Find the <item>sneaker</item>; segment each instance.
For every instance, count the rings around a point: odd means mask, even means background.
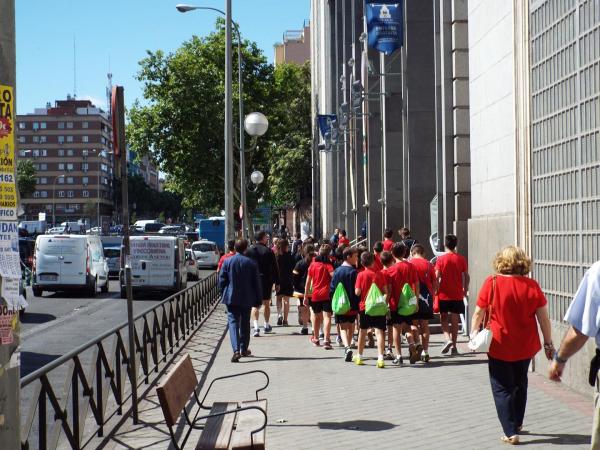
[[[301,327],[301,330],[300,334],[303,335],[308,335],[308,329],[307,327],[303,327],[302,329]]]
[[[282,316],[278,316],[277,323],[278,326],[282,326],[283,324],[283,318]]]
[[[244,350],[241,352],[241,356],[244,357],[248,357],[252,355],[251,351],[248,349],[249,350]]]
[[[355,364],[360,366],[365,364],[364,363],[364,362],[362,358],[361,358],[357,355],[358,356],[354,356],[352,360]]]
[[[319,339],[318,339],[313,336],[312,336],[310,340],[311,340],[311,342],[315,347],[319,347],[320,346],[320,342]]]
[[[376,366],[377,368],[381,368],[381,369],[385,368],[385,364],[384,360],[378,360]]]
[[[357,349],[357,345],[355,340],[353,338],[350,345],[351,350],[352,349]]]
[[[332,346],[330,341],[324,341],[324,346],[322,347],[326,350],[332,350]]]
[[[341,336],[338,335],[336,338],[336,343],[337,343],[339,347],[343,347],[343,344]]]
[[[421,360],[426,363],[428,363],[430,360],[430,355],[427,353],[423,353],[421,357]]]
[[[384,358],[386,360],[390,360],[390,361],[394,359],[394,357],[391,349],[389,348],[388,348],[385,353]]]
[[[452,346],[452,342],[450,341],[448,341],[444,346],[441,351],[442,354],[447,354],[450,349]]]
[[[288,325],[288,321],[284,320],[283,319],[282,325],[285,327],[289,326]]]
[[[231,362],[233,363],[235,363],[239,362],[240,359],[242,355],[241,356],[240,352],[234,352],[233,357],[232,355]]]
[[[393,359],[392,363],[395,365],[402,365],[403,363],[403,357],[400,355]]]
[[[271,333],[272,331],[272,326],[269,324],[265,324],[264,328],[264,332],[267,333]]]
[[[345,362],[351,362],[353,359],[353,352],[348,347],[345,352],[345,354],[344,358]]]
[[[257,328],[254,329],[253,337],[260,337],[260,330]]]
[[[414,344],[410,344],[412,345],[409,345],[409,360],[410,364],[414,364],[418,361],[419,357],[419,356],[416,350],[416,346]]]
[[[460,355],[459,354],[458,349],[455,347],[453,347],[451,351],[451,355],[454,356]]]

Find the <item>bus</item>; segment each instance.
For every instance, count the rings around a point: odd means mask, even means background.
[[[199,224],[198,231],[200,239],[211,241],[216,243],[222,254],[225,250],[225,217],[210,217],[207,219],[200,219]]]

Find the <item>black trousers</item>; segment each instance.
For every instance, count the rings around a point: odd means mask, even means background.
[[[522,426],[526,407],[527,398],[528,376],[528,368],[531,360],[529,359],[511,362],[503,361],[489,357],[489,362],[488,366],[492,392],[498,416],[505,435],[508,437],[518,434],[517,429]]]

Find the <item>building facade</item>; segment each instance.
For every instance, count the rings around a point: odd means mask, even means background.
[[[65,100],[57,100],[54,105],[48,104],[43,108],[36,108],[34,112],[17,117],[18,158],[31,160],[36,170],[36,190],[30,197],[21,199],[26,219],[37,220],[39,212],[46,213],[47,221],[52,224],[83,219],[93,226],[110,223],[113,218],[113,199],[114,157],[112,153],[112,129],[108,114],[87,100],[78,100],[69,97]]]
[[[310,51],[311,29],[310,24],[304,23],[302,30],[288,30],[284,33],[283,38],[281,43],[275,43],[274,48],[275,56],[274,61],[276,65],[284,63],[295,63],[301,65],[309,61],[311,55]]]

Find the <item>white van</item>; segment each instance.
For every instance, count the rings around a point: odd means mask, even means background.
[[[134,224],[133,226],[135,227],[136,231],[140,232],[144,232],[146,223],[147,224],[151,224],[158,223],[158,221],[156,220],[137,220]]]
[[[130,236],[130,256],[132,276],[132,287],[135,292],[154,292],[158,290],[177,292],[187,287],[187,270],[185,258],[185,247],[182,239],[170,236]],[[121,298],[126,297],[124,252],[122,250],[120,276]]]
[[[38,297],[42,295],[43,291],[49,291],[53,292],[77,289],[85,289],[90,297],[95,297],[99,285],[103,293],[108,292],[109,285],[107,264],[104,256],[102,244],[99,237],[94,235],[54,235],[48,234],[38,236],[36,240],[33,264],[33,282],[32,287],[34,296]]]

